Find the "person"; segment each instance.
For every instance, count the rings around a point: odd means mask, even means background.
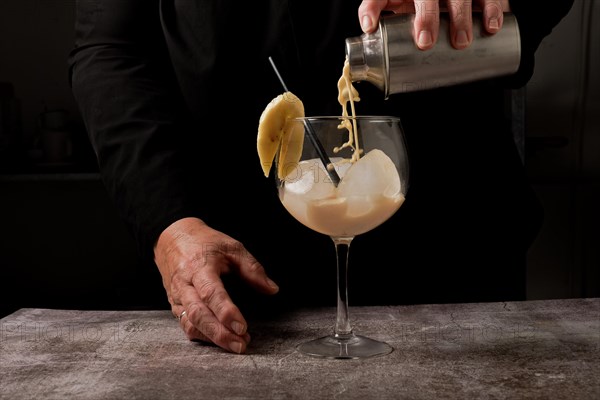
[[[280,205],[273,180],[264,178],[256,152],[258,118],[268,102],[283,90],[267,59],[273,57],[290,90],[304,102],[306,115],[340,115],[336,86],[345,59],[344,38],[375,30],[380,14],[388,12],[415,12],[415,42],[422,52],[434,47],[439,34],[439,3],[431,0],[331,0],[316,7],[307,1],[254,1],[251,5],[220,1],[184,0],[79,0],[77,6],[75,46],[69,56],[69,80],[97,158],[102,179],[119,212],[135,238],[142,261],[158,267],[170,308],[189,338],[215,344],[231,352],[244,353],[250,341],[247,314],[266,315],[293,308],[335,304],[335,258],[331,241],[296,222]],[[512,76],[425,91],[393,95],[386,99],[374,85],[356,83],[362,100],[357,105],[358,114],[399,115],[406,132],[410,163],[410,186],[405,203],[390,220],[353,241],[349,287],[351,305],[520,300],[525,298],[525,255],[540,227],[544,212],[529,185],[510,130],[504,105],[508,89],[523,87],[533,74],[535,49],[569,11],[572,0],[564,0],[542,5],[526,0],[479,0],[486,30],[492,34],[502,28],[502,7],[510,6],[519,21],[522,49],[520,70]],[[447,4],[453,47],[464,48],[472,42],[471,1],[451,1]]]

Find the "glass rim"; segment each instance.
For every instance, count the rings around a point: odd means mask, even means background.
[[[351,116],[329,115],[318,115],[314,116],[310,116],[298,117],[290,118],[290,120],[301,121],[325,121],[334,120],[338,121],[343,120],[369,121],[398,121],[402,120],[399,117],[386,115],[363,115]]]

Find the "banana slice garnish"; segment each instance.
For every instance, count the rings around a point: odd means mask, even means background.
[[[265,176],[268,177],[269,173],[278,150],[279,150],[278,171],[278,178],[283,180],[287,174],[292,171],[299,161],[302,153],[304,137],[304,129],[302,124],[294,124],[286,125],[287,121],[293,118],[304,117],[304,107],[302,101],[295,95],[289,91],[275,97],[267,106],[260,116],[257,140],[257,147],[259,159]]]

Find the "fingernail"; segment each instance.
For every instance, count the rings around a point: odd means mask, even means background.
[[[498,18],[494,17],[493,17],[489,19],[488,26],[490,30],[498,30],[499,28],[499,23]]]
[[[369,32],[372,28],[373,24],[371,19],[368,15],[364,15],[362,18],[361,23],[361,27],[364,32]]]
[[[229,343],[229,347],[231,351],[236,353],[238,354],[242,353],[243,348],[243,344],[239,342],[235,341]]]
[[[266,282],[268,286],[275,290],[279,290],[279,286],[272,280],[270,278],[266,278]]]
[[[461,47],[466,46],[469,44],[468,37],[466,31],[462,30],[460,30],[456,33],[455,40],[456,45],[461,46]]]
[[[426,30],[424,30],[419,33],[418,39],[418,43],[419,47],[426,47],[430,46],[433,42],[432,36],[430,32]]]
[[[245,329],[246,329],[245,325],[237,321],[233,321],[231,324],[231,328],[235,333],[239,335],[243,335],[245,333]]]

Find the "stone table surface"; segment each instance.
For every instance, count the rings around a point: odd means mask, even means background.
[[[331,333],[335,310],[330,308],[293,311],[271,320],[250,320],[250,330],[253,339],[246,355],[229,354],[214,346],[188,341],[169,311],[88,311],[41,309],[22,309],[0,320],[0,399],[337,399],[600,399],[600,298],[497,303],[480,303],[378,307],[350,307],[350,316],[355,332],[388,342],[395,348],[391,354],[363,360],[332,360],[309,357],[298,353],[295,346],[304,340]]]

